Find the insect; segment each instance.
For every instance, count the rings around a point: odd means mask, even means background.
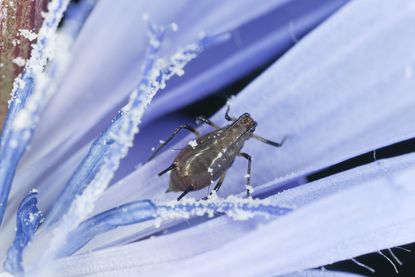
[[[249,114],[245,113],[238,118],[233,117],[229,115],[230,106],[228,104],[224,119],[233,122],[222,128],[217,125],[208,119],[203,117],[197,117],[198,121],[209,125],[215,129],[215,130],[202,136],[196,129],[189,125],[185,124],[178,127],[166,140],[161,142],[160,146],[155,150],[149,159],[150,160],[183,129],[193,132],[196,136],[196,140],[190,141],[181,151],[170,166],[159,173],[159,176],[171,171],[169,187],[166,192],[183,192],[178,198],[178,201],[191,191],[203,189],[218,180],[212,191],[218,192],[224,180],[227,170],[231,167],[237,155],[244,158],[248,161],[246,180],[247,196],[250,197],[251,183],[251,165],[252,159],[250,155],[241,151],[246,140],[253,138],[267,144],[277,147],[281,147],[285,139],[285,137],[280,143],[274,142],[254,134],[257,124]]]

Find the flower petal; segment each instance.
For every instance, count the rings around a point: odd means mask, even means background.
[[[82,137],[88,136],[83,142],[87,142],[98,135],[112,117],[107,115],[119,109],[122,101],[126,100],[129,90],[136,85],[140,72],[146,46],[145,25],[142,21],[142,13],[149,13],[152,21],[161,24],[169,24],[174,21],[184,21],[176,36],[172,36],[172,44],[179,46],[192,42],[199,32],[212,30],[217,33],[224,29],[233,28],[285,2],[284,0],[270,0],[262,1],[260,5],[252,0],[244,0],[237,6],[224,2],[216,2],[206,1],[196,5],[191,1],[177,0],[170,4],[168,9],[159,1],[154,1],[144,6],[141,2],[119,1],[116,6],[110,1],[100,1],[92,13],[76,44],[74,58],[77,62],[73,64],[71,72],[67,77],[62,89],[54,98],[43,116],[32,145],[34,150],[26,157],[26,166],[43,159],[50,165],[50,160],[67,151]],[[173,47],[169,47],[166,51],[173,52],[177,50]],[[105,115],[108,121],[101,121]],[[114,29],[123,31],[113,33]],[[108,34],[112,34],[109,41]],[[102,18],[107,18],[103,23]],[[90,128],[95,128],[92,133]]]
[[[161,43],[167,28],[150,25],[150,39],[146,62],[143,68],[142,78],[136,87],[132,90],[128,104],[122,108],[107,130],[94,142],[90,151],[74,174],[58,199],[51,212],[50,223],[57,222],[52,231],[43,231],[43,238],[50,239],[49,247],[43,254],[39,264],[35,266],[36,270],[42,268],[55,259],[66,240],[69,233],[75,229],[82,221],[88,217],[93,210],[95,201],[99,198],[108,186],[120,164],[120,160],[126,155],[133,142],[134,136],[139,130],[141,119],[146,109],[158,91],[166,86],[166,82],[175,75],[181,75],[186,64],[206,49],[229,38],[229,33],[201,37],[194,42],[179,50],[168,60],[156,59]],[[37,252],[37,246],[34,242],[30,248]],[[35,241],[44,243],[44,239],[39,238]]]
[[[82,61],[74,64],[61,91],[54,99],[42,119],[42,124],[38,129],[32,145],[32,151],[27,155],[16,180],[19,188],[38,186],[47,175],[58,170],[59,165],[73,155],[74,151],[97,135],[110,119],[113,111],[119,107],[129,89],[136,83],[144,46],[143,39],[131,40],[132,29],[136,28],[137,36],[141,36],[143,25],[140,21],[141,12],[148,11],[155,20],[167,23],[174,19],[180,26],[177,34],[172,40],[171,45],[180,45],[183,41],[187,41],[200,31],[235,29],[235,39],[206,54],[200,61],[196,61],[183,79],[175,81],[159,99],[146,115],[144,124],[152,119],[207,94],[233,80],[242,76],[293,44],[296,36],[300,37],[347,1],[343,0],[329,1],[314,1],[312,5],[303,0],[299,1],[261,1],[260,5],[256,1],[246,0],[236,6],[228,1],[218,3],[207,1],[195,5],[191,2],[179,1],[168,10],[164,10],[164,5],[156,4],[144,7],[139,3],[133,5],[122,2],[116,6],[107,1],[100,1],[96,11],[92,15],[77,44],[78,50],[74,57]],[[123,21],[101,21],[103,16],[108,17],[109,8],[116,18],[122,12]],[[108,42],[107,33],[112,33],[113,28],[127,31],[118,33]],[[259,25],[262,32],[252,32],[252,28],[258,28]],[[105,62],[113,67],[101,66]],[[100,101],[95,101],[98,92]],[[172,46],[165,51],[173,51]],[[97,28],[103,31],[96,33]]]
[[[340,277],[353,277],[364,276],[362,275],[345,272],[340,272],[324,270],[307,270],[305,271],[297,272],[281,275],[277,277],[323,277],[327,276]]]
[[[69,256],[73,254],[88,242],[95,237],[118,227],[135,224],[154,219],[161,221],[165,220],[181,218],[187,219],[194,216],[205,216],[212,217],[216,214],[224,214],[236,220],[248,220],[257,216],[262,216],[269,218],[272,216],[281,216],[291,211],[291,209],[274,205],[268,201],[256,199],[245,199],[232,196],[225,199],[215,197],[211,197],[205,201],[200,201],[192,199],[183,200],[182,202],[175,201],[164,203],[154,203],[149,200],[143,200],[127,203],[99,214],[84,221],[73,231],[68,236],[67,242],[59,253],[59,257]]]
[[[115,274],[145,274],[177,276],[203,276],[209,274],[226,274],[250,276],[282,274],[319,266],[363,254],[415,241],[415,216],[412,209],[415,198],[415,191],[412,181],[415,177],[415,153],[395,158],[376,162],[302,186],[281,193],[271,198],[274,203],[296,206],[296,210],[265,224],[254,220],[251,225],[237,223],[224,217],[217,218],[181,231],[127,245],[62,259],[57,270],[64,275],[100,273]]]
[[[183,21],[182,29],[172,41],[172,45],[180,45],[193,40],[196,34],[204,30],[232,29],[286,2],[285,0],[265,0],[260,5],[254,0],[245,0],[236,6],[228,2],[217,2],[205,1],[196,5],[191,1],[177,0],[166,9],[164,3],[154,1],[145,5],[140,2],[120,1],[115,5],[110,1],[100,1],[92,13],[75,46],[74,59],[81,62],[72,64],[71,71],[67,76],[60,91],[55,96],[41,118],[39,126],[32,141],[31,149],[24,158],[14,181],[14,186],[10,194],[10,205],[16,208],[21,199],[31,188],[36,187],[50,174],[56,171],[60,164],[67,160],[77,158],[80,163],[82,155],[78,154],[71,158],[73,153],[98,135],[106,126],[132,87],[136,85],[144,56],[145,38],[145,25],[141,20],[143,13],[148,12],[154,20],[162,24],[178,20]],[[14,211],[7,214],[5,220],[12,221],[14,217]],[[63,187],[65,182],[60,182],[57,186]],[[170,47],[166,50],[175,51],[175,47]],[[133,29],[135,33],[136,39],[132,39]],[[113,33],[114,29],[123,31]],[[80,136],[85,138],[79,143]],[[103,115],[109,115],[102,120]],[[108,34],[112,34],[109,41]],[[68,171],[68,164],[64,167]],[[103,23],[102,18],[107,18]]]
[[[254,184],[264,184],[255,189],[262,194],[269,190],[274,190],[289,181],[357,155],[415,136],[415,93],[415,76],[408,73],[415,65],[415,37],[407,27],[415,23],[415,4],[405,1],[396,1],[379,4],[372,0],[351,3],[317,29],[243,91],[233,102],[231,112],[236,115],[249,111],[258,122],[258,134],[277,141],[286,135],[287,139],[283,147],[274,149],[254,141],[247,144],[244,150],[252,156],[252,180]],[[174,199],[177,195],[164,193],[168,183],[168,176],[158,177],[157,173],[168,166],[174,158],[175,153],[166,153],[139,169],[119,183],[110,187],[97,204],[97,213],[123,203],[145,198]],[[227,195],[244,191],[244,175],[246,163],[237,159],[227,175],[224,185],[219,194]],[[92,242],[91,249],[141,230],[126,227]],[[222,110],[214,118],[219,122],[224,122]],[[204,197],[205,191],[193,192],[193,197]],[[188,137],[180,145],[188,142]]]
[[[283,53],[298,41],[308,32],[348,1],[288,1],[287,3],[269,12],[258,19],[249,22],[232,31],[234,39],[215,49],[215,53],[210,52],[203,55],[194,63],[189,65],[187,76],[174,84],[169,92],[161,95],[156,99],[150,108],[145,123],[153,119],[189,104],[219,89],[251,72],[253,68],[258,68],[277,56]],[[218,63],[218,59],[223,61]]]
[[[149,199],[135,202],[128,203],[112,209],[88,219],[79,224],[77,228],[68,235],[67,242],[59,253],[58,257],[70,256],[94,237],[100,234],[121,226],[134,224],[156,218],[156,206]]]

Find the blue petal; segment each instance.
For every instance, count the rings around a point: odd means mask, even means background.
[[[262,66],[269,61],[276,58],[296,43],[309,31],[313,29],[347,1],[309,1],[289,1],[264,15],[243,25],[232,31],[233,39],[217,48],[204,54],[195,62],[189,65],[187,77],[176,81],[167,93],[161,95],[154,102],[150,108],[145,122],[150,124],[153,119],[196,101],[218,90],[248,74],[255,68]]]
[[[258,122],[257,134],[277,141],[286,135],[287,139],[283,147],[275,149],[255,141],[247,143],[244,150],[252,156],[252,181],[258,193],[274,191],[289,181],[357,155],[415,136],[415,110],[414,77],[413,70],[415,63],[415,37],[407,27],[415,22],[415,6],[403,0],[378,4],[370,0],[351,3],[308,36],[244,90],[233,102],[231,112],[236,115],[249,111]],[[98,202],[96,213],[123,203],[139,199],[156,198],[161,200],[174,199],[176,194],[163,194],[168,184],[168,176],[158,177],[157,173],[169,165],[176,154],[166,152],[157,159],[141,167],[118,184],[112,186]],[[219,194],[224,195],[239,193],[244,190],[244,174],[247,162],[237,160],[229,171]],[[94,241],[90,248],[100,247],[112,239],[116,240],[145,229],[146,225],[141,228],[124,228]],[[219,123],[225,123],[222,110],[213,119]],[[205,195],[206,191],[194,192],[192,196],[199,198]],[[179,148],[191,139],[187,138],[173,148]]]
[[[156,218],[156,207],[151,201],[147,200],[130,203],[117,207],[95,216],[83,222],[72,232],[68,236],[67,243],[58,254],[59,257],[71,255],[93,238],[98,235],[121,226],[138,223]]]
[[[207,36],[198,40],[197,42],[179,51],[180,57],[159,69],[155,65],[159,50],[164,38],[167,29],[163,27],[157,27],[150,24],[150,39],[146,62],[143,66],[143,75],[135,90],[144,95],[138,97],[134,100],[133,95],[127,106],[120,110],[110,125],[94,142],[89,152],[78,167],[60,195],[58,200],[48,215],[48,223],[50,224],[62,218],[64,214],[68,211],[74,199],[81,195],[87,186],[97,178],[97,174],[102,172],[107,166],[113,175],[118,166],[120,159],[126,155],[125,150],[127,152],[135,133],[138,131],[136,124],[141,123],[142,113],[147,105],[146,101],[150,102],[153,96],[158,90],[164,86],[166,81],[176,74],[177,69],[182,70],[183,66],[205,49],[228,38],[227,34],[222,34],[214,36]],[[157,74],[156,79],[152,76],[156,70],[161,70]],[[153,84],[160,83],[158,87]],[[114,138],[119,138],[119,142]]]
[[[215,214],[219,213],[223,213],[237,220],[247,220],[260,215],[268,217],[284,215],[292,209],[277,206],[267,201],[230,197],[226,199],[214,199],[212,198],[207,201],[186,200],[179,202],[174,201],[170,203],[154,203],[149,200],[143,200],[125,204],[119,207],[114,208],[97,215],[83,222],[73,231],[68,236],[67,242],[57,256],[61,257],[71,255],[95,237],[99,235],[119,227],[139,223],[153,219],[158,219],[162,220],[180,218],[189,218],[192,216],[202,216],[207,215],[211,217]]]
[[[147,274],[177,276],[203,276],[207,273],[214,274],[248,275],[250,276],[283,274],[315,267],[354,257],[363,254],[415,241],[415,216],[413,212],[413,204],[415,200],[413,181],[415,177],[415,153],[370,164],[318,181],[283,192],[270,198],[276,204],[296,207],[294,211],[266,223],[254,220],[249,224],[241,224],[223,217],[216,218],[180,231],[126,245],[61,260],[56,270],[69,276],[75,274],[110,273],[122,275]]]
[[[120,48],[130,58],[117,61],[124,63],[120,68],[130,68],[132,63],[140,64],[133,57],[140,57],[137,53],[143,52],[142,46],[136,45],[139,41],[131,41],[130,33],[119,33],[124,38],[119,41],[114,37],[109,44],[102,42],[107,40],[107,32],[96,33],[97,23],[100,28],[114,28],[113,23],[103,26],[102,13],[107,14],[106,6],[93,14],[83,33],[88,33],[79,40],[78,56],[82,63],[74,66],[67,79],[68,85],[63,85],[62,89],[70,92],[57,94],[46,115],[42,118],[43,125],[37,131],[37,137],[30,152],[15,181],[17,190],[12,192],[11,206],[16,207],[18,200],[28,187],[40,187],[55,192],[65,185],[69,172],[73,171],[86,153],[89,146],[80,148],[83,143],[72,144],[77,138],[78,134],[82,134],[82,128],[90,131],[90,125],[86,123],[88,117],[95,117],[95,122],[101,118],[99,110],[102,108],[108,110],[108,105],[112,106],[120,100],[120,93],[126,92],[137,78],[138,65],[127,78],[128,82],[120,82],[121,76],[125,77],[125,72],[117,67],[111,68],[101,66],[101,62],[91,64],[95,70],[86,67],[84,63],[91,60],[111,59],[104,63],[113,65],[119,55]],[[186,8],[191,10],[195,9],[199,11],[198,21],[179,27],[179,37],[174,39],[176,43],[187,39],[194,33],[204,29],[216,30],[220,28],[231,29],[244,24],[261,15],[276,8],[276,13],[284,13],[288,7],[302,7],[302,1],[262,1],[260,6],[254,1],[247,1],[237,7],[231,5],[227,8],[226,3],[222,3],[218,7],[207,0],[206,5],[211,5],[212,11],[208,10],[205,6],[191,5]],[[237,66],[238,70],[257,66],[252,57],[264,54],[264,58],[268,55],[273,55],[284,49],[284,41],[289,42],[294,31],[300,35],[319,22],[343,3],[342,1],[328,2],[322,1],[319,5],[315,6],[316,10],[310,14],[306,13],[292,14],[300,20],[288,25],[288,22],[293,18],[289,16],[277,24],[279,26],[269,25],[267,29],[268,21],[263,22],[264,28],[272,33],[263,42],[277,52],[265,51],[262,44],[255,48],[253,43],[248,44],[256,49],[244,51],[244,47],[233,45],[243,53],[234,60],[242,60],[243,66]],[[90,103],[85,101],[86,94],[106,91],[113,86],[106,82],[112,82],[121,84],[121,89],[115,93],[111,91],[107,95],[115,98],[102,102],[96,102],[92,96]],[[111,6],[112,10],[120,8],[123,18],[131,17],[134,22],[140,19],[142,8],[137,6],[138,11],[133,11],[130,6],[126,11],[124,5],[114,7],[109,3],[105,3]],[[95,74],[89,78],[83,78],[88,75],[83,71],[98,72],[104,68],[111,71],[110,76],[99,74]],[[46,209],[54,201],[48,196],[40,200]],[[103,129],[106,119],[88,134],[94,135],[99,129]],[[137,25],[139,29],[143,24],[132,23],[127,20],[118,23],[130,26]],[[217,77],[213,75],[210,79],[204,79],[208,84],[217,83]],[[111,51],[102,56],[95,56],[96,51]],[[281,40],[281,47],[273,48],[274,42]],[[252,25],[243,25],[248,35]],[[88,89],[73,88],[83,83]],[[53,124],[49,120],[61,119],[59,124]],[[53,135],[54,131],[59,133],[60,138],[56,140]],[[98,41],[94,44],[90,39],[96,36]],[[40,154],[41,148],[46,146],[47,150]],[[214,60],[222,60],[223,56],[219,55]],[[61,122],[67,118],[72,120],[67,123]],[[117,43],[117,47],[111,47],[111,43]],[[100,79],[93,82],[94,75]],[[11,221],[13,215],[9,215],[7,220]],[[85,113],[79,112],[85,106]],[[176,19],[187,20],[182,16]],[[205,83],[201,83],[201,88],[205,87]],[[104,95],[99,95],[100,99],[104,99]],[[194,26],[187,33],[186,29]],[[102,49],[104,44],[109,49]],[[200,21],[203,16],[208,19]],[[81,94],[77,99],[76,92]],[[179,10],[186,7],[180,5]],[[189,16],[195,13],[187,12]],[[161,7],[156,4],[153,8]],[[255,37],[248,40],[255,41]],[[233,48],[226,50],[233,52]],[[93,55],[87,51],[94,51]],[[56,105],[57,98],[60,102]],[[73,120],[77,117],[80,121]],[[219,12],[222,16],[216,16]],[[211,55],[205,57],[210,59]],[[219,73],[220,76],[227,75]],[[68,150],[70,144],[72,148]],[[94,113],[90,112],[93,108]],[[57,176],[62,178],[53,178]]]
[[[361,1],[350,5],[316,32],[303,41],[278,63],[249,87],[234,103],[235,113],[250,111],[260,123],[259,132],[273,136],[272,132],[279,122],[282,136],[288,133],[289,137],[285,149],[281,149],[281,158],[258,160],[258,181],[270,183],[261,186],[263,191],[279,186],[282,180],[288,180],[308,173],[362,152],[412,136],[415,132],[411,126],[414,118],[412,110],[414,99],[410,93],[414,87],[412,74],[414,57],[414,41],[406,26],[413,23],[414,7],[406,2],[383,3],[378,5],[372,1]],[[298,231],[293,225],[302,225],[300,219],[311,218],[317,214],[334,219],[340,215],[353,223],[354,219],[338,208],[331,211],[329,207],[337,207],[335,200],[345,204],[353,203],[353,207],[363,207],[364,216],[370,216],[364,200],[370,199],[374,207],[379,207],[386,195],[392,195],[385,184],[381,186],[381,195],[371,199],[369,192],[378,188],[369,182],[352,192],[344,188],[353,181],[346,180],[331,200],[330,190],[319,194],[328,197],[317,203],[308,203],[312,207],[298,216],[278,224],[274,222],[262,230],[248,236],[263,244],[260,238],[267,234],[275,234],[276,228],[289,238],[283,241],[272,241],[277,246],[296,242],[284,228],[289,225],[288,231]],[[130,176],[127,188],[115,187],[106,198],[109,203],[101,202],[101,209],[117,201],[138,198],[146,194],[154,196],[162,190],[140,187],[135,191],[130,189],[139,182],[146,186],[157,169],[154,163],[139,170],[135,176]],[[392,240],[392,245],[413,239],[413,226],[408,226],[406,221],[414,221],[407,214],[409,201],[414,201],[409,194],[400,208],[406,213],[395,220],[402,220],[410,232]],[[245,239],[225,245],[221,250],[225,249],[231,262],[249,264],[244,257],[238,256],[239,242],[248,243]],[[316,255],[314,263],[355,254],[347,245],[340,250],[336,249],[322,258]],[[305,268],[311,265],[299,260],[305,251],[287,256],[284,270],[292,270],[294,264]],[[365,246],[367,251],[383,242],[380,235],[389,235],[380,229]],[[233,174],[226,193],[241,190],[236,187],[243,182]],[[174,264],[186,265],[203,264],[197,257]],[[333,247],[314,233],[308,237],[312,243],[317,236],[322,246]],[[252,266],[260,262],[260,268],[270,267],[266,260],[257,257]],[[264,149],[248,148],[259,157],[267,157]],[[303,193],[298,201],[319,201],[315,198]],[[349,232],[362,238],[365,234],[355,228]],[[343,30],[345,25],[347,29],[332,38],[333,30]],[[376,223],[384,227],[385,219],[378,217]],[[256,246],[255,251],[259,256],[269,254],[260,252],[260,247]],[[117,199],[110,199],[117,191],[122,192]],[[326,52],[336,50],[336,57],[329,56]],[[169,265],[163,264],[158,270],[168,270]],[[142,242],[138,245],[146,244],[154,247],[155,242]],[[289,253],[289,246],[278,254]],[[156,162],[172,158],[166,155]],[[166,179],[151,184],[162,185]],[[315,227],[312,222],[307,222],[306,227]],[[381,166],[382,171],[373,175],[379,177],[384,170]],[[364,174],[357,173],[359,182]],[[405,179],[399,172],[395,177]],[[256,95],[257,91],[264,91],[260,96]],[[272,181],[276,177],[282,177],[279,181]],[[275,111],[276,106],[281,107],[281,111]],[[211,257],[209,252],[201,257]],[[385,35],[393,39],[384,40]],[[275,90],[282,92],[274,96]],[[316,246],[311,243],[309,250]],[[136,194],[126,194],[130,190]],[[399,96],[402,102],[395,101]],[[390,210],[381,210],[387,214]],[[214,225],[212,230],[219,230]],[[328,240],[334,237],[327,235]],[[386,172],[394,171],[394,167]],[[292,190],[298,193],[302,190]],[[276,112],[270,117],[271,112]]]
[[[92,145],[88,153],[78,166],[61,193],[58,196],[58,198],[50,212],[47,215],[47,225],[52,224],[61,219],[68,210],[76,197],[82,193],[87,186],[95,177],[104,162],[104,159],[108,156],[111,149],[110,146],[114,141],[111,137],[112,134],[118,132],[123,122],[124,111],[120,111],[114,119],[111,124],[97,139]]]
[[[37,162],[41,159],[50,166],[51,160],[56,162],[56,157],[70,151],[70,147],[86,134],[89,136],[81,142],[88,142],[99,134],[100,130],[104,129],[106,125],[100,122],[105,115],[109,119],[108,114],[113,113],[120,108],[121,104],[126,98],[130,89],[136,85],[144,58],[144,52],[146,44],[145,25],[141,20],[143,13],[148,13],[153,21],[162,24],[167,24],[179,20],[193,20],[187,24],[180,26],[176,36],[172,36],[171,47],[167,48],[166,55],[177,47],[191,42],[199,32],[211,30],[215,33],[219,32],[219,26],[237,26],[265,12],[269,8],[280,5],[282,1],[264,1],[259,6],[254,0],[243,1],[237,6],[231,5],[232,9],[226,8],[226,2],[218,3],[207,1],[202,5],[195,5],[191,2],[177,1],[166,10],[163,3],[152,2],[144,7],[140,2],[120,1],[115,5],[110,1],[100,1],[87,23],[77,43],[74,58],[79,62],[74,64],[71,71],[62,87],[62,91],[58,93],[44,114],[32,145],[34,150],[28,154],[26,163]],[[108,34],[112,34],[111,40],[108,39]],[[114,33],[114,29],[123,31]],[[225,19],[230,22],[224,24]],[[71,120],[63,122],[66,118]],[[103,23],[102,18],[107,18]],[[98,96],[101,101],[96,101]],[[89,112],[94,109],[94,113]]]
[[[35,268],[42,268],[57,256],[69,233],[77,227],[92,211],[95,201],[104,192],[118,167],[121,159],[126,155],[132,143],[134,136],[138,131],[138,127],[144,112],[154,96],[159,90],[164,88],[168,80],[175,75],[181,75],[187,63],[198,56],[203,50],[223,41],[229,38],[228,33],[201,37],[195,42],[179,50],[167,61],[156,59],[165,34],[167,30],[165,27],[157,27],[150,24],[150,38],[146,62],[143,66],[143,74],[136,88],[132,90],[128,104],[122,109],[109,127],[97,140],[92,147],[89,154],[85,158],[83,162],[85,169],[81,167],[73,175],[74,182],[67,186],[61,195],[61,201],[57,201],[52,212],[51,222],[61,219],[54,228],[50,237],[50,248],[46,249]],[[38,241],[42,241],[41,237]]]
[[[351,273],[344,272],[340,272],[324,270],[306,270],[308,271],[297,272],[281,275],[277,276],[280,277],[324,277],[328,276],[339,277],[354,277],[363,276],[363,275]]]
[[[193,63],[192,68],[184,77],[182,81],[173,80],[175,84],[170,85],[164,94],[166,98],[170,93],[175,93],[174,102],[160,96],[160,108],[155,100],[155,109],[151,108],[144,119],[145,123],[165,112],[169,109],[176,108],[190,100],[210,93],[214,89],[245,74],[272,57],[279,54],[294,43],[293,36],[301,36],[329,15],[346,1],[315,1],[312,6],[304,1],[263,1],[259,4],[255,1],[242,1],[237,7],[230,2],[199,2],[197,6],[190,2],[179,1],[168,10],[163,9],[164,5],[152,4],[146,7],[128,2],[121,2],[116,6],[107,1],[101,1],[89,21],[78,42],[77,58],[80,62],[73,65],[72,72],[67,77],[67,81],[62,87],[62,91],[56,96],[42,120],[42,125],[37,131],[32,150],[28,155],[16,181],[21,187],[46,185],[45,177],[58,170],[60,165],[67,160],[83,145],[97,135],[118,107],[128,91],[136,82],[142,59],[143,45],[141,15],[145,10],[156,20],[161,22],[178,21],[179,31],[172,39],[171,46],[166,51],[190,39],[201,30],[212,31],[234,29],[235,40],[211,51],[199,62]],[[262,32],[251,32],[253,27],[260,24]],[[107,16],[122,17],[124,21],[112,20]],[[132,28],[136,28],[135,34],[138,39],[132,39],[132,34]],[[118,36],[108,41],[108,33]],[[113,34],[113,28],[126,31]],[[242,45],[236,42],[238,37],[243,39]],[[55,186],[64,186],[63,182],[55,182]],[[107,9],[113,11],[109,16]],[[102,22],[104,15],[108,20]],[[100,101],[96,101],[98,92]],[[148,124],[148,129],[155,129]],[[202,69],[204,74],[198,74]],[[210,66],[206,69],[207,61]]]

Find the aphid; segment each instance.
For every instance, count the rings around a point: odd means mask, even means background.
[[[229,115],[229,111],[230,107],[228,105],[225,115],[225,119],[233,123],[222,128],[204,117],[198,117],[199,121],[209,125],[216,130],[201,136],[201,134],[190,125],[184,124],[180,126],[164,141],[160,145],[153,153],[149,159],[150,160],[168,143],[170,142],[179,131],[186,129],[194,133],[197,138],[189,142],[181,151],[170,166],[159,173],[160,176],[171,170],[169,187],[166,192],[184,192],[176,199],[179,200],[191,191],[205,188],[218,179],[218,181],[212,191],[218,191],[224,180],[227,169],[229,169],[237,156],[247,159],[248,163],[247,172],[245,176],[247,182],[246,186],[248,198],[250,196],[251,184],[251,156],[241,151],[246,140],[253,138],[275,147],[281,147],[285,139],[279,143],[271,141],[254,134],[257,124],[247,112],[238,118],[235,118]]]

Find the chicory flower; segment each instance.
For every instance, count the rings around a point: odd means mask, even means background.
[[[5,257],[13,240],[25,248],[23,264],[15,264],[8,257],[5,269],[15,274],[40,272],[45,268],[62,276],[87,275],[168,275],[191,276],[222,274],[253,276],[262,275],[279,275],[308,269],[414,241],[415,228],[412,207],[415,196],[412,183],[415,161],[413,153],[378,161],[310,183],[304,181],[307,175],[357,155],[413,137],[415,132],[413,127],[415,39],[409,27],[415,23],[415,5],[405,0],[380,3],[374,0],[350,2],[337,11],[346,1],[277,1],[241,1],[236,7],[234,1],[210,2],[176,1],[168,7],[156,1],[150,4],[103,1],[96,4],[75,42],[72,52],[72,62],[62,74],[59,89],[41,115],[30,147],[17,169],[0,233],[0,256]],[[140,128],[150,138],[163,138],[182,120],[189,120],[173,112],[200,99],[246,74],[295,45],[231,101],[231,113],[237,115],[248,111],[258,123],[257,133],[275,140],[288,136],[283,148],[273,149],[254,141],[247,143],[244,150],[253,156],[252,178],[256,197],[267,198],[255,204],[236,198],[213,201],[211,207],[196,207],[192,201],[181,204],[165,204],[178,196],[165,193],[169,176],[158,177],[157,173],[170,164],[176,152],[167,151],[152,161],[137,167],[149,151],[144,135],[135,136],[134,146],[120,167],[120,174],[110,183],[120,158],[125,155],[142,114],[130,117],[139,94],[160,87],[172,63],[174,73],[183,74],[176,61],[185,61],[184,75],[166,83],[166,90],[157,94],[144,115]],[[246,163],[237,159],[229,172],[218,196],[243,195]],[[90,188],[96,183],[99,188],[86,197],[87,187],[73,193],[69,204],[81,201],[88,206],[65,205],[62,199],[75,176]],[[214,212],[266,212],[270,217],[253,217],[241,222],[225,216],[193,217]],[[166,27],[173,21],[179,27],[175,33],[154,27],[146,55],[146,24],[142,22],[143,13],[150,15],[150,20]],[[163,208],[172,219],[155,226],[153,220]],[[19,227],[15,238],[16,209],[21,228],[32,241],[20,237]],[[211,119],[224,126],[223,108]],[[197,45],[191,63],[185,48],[190,45]],[[155,57],[175,57],[171,62],[157,63]],[[33,199],[35,192],[26,196],[34,187],[39,191],[38,207]],[[126,96],[139,85],[125,109]],[[206,45],[201,37],[214,38],[214,45]],[[206,191],[190,193],[193,198],[202,198]],[[108,149],[94,156],[94,147]],[[47,219],[34,234],[42,219],[39,209]],[[177,144],[177,148],[190,140],[190,135]],[[227,41],[217,34],[232,34]],[[67,208],[62,212],[54,212],[63,204]],[[305,271],[311,276],[325,272]],[[98,166],[86,169],[89,161]]]

